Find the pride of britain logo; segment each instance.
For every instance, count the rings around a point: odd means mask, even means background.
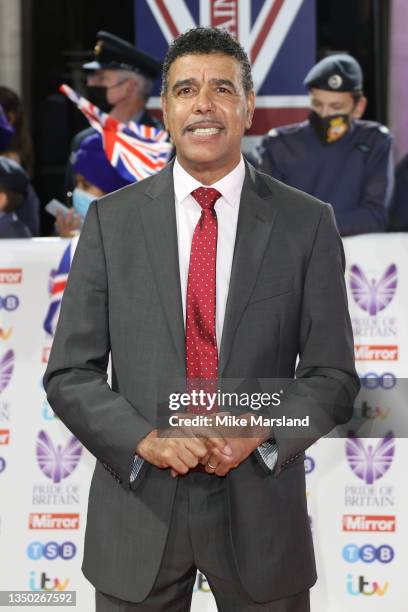
[[[351,266],[349,284],[353,298],[357,305],[371,316],[375,316],[389,305],[396,293],[398,281],[397,274],[397,266],[394,264],[389,265],[380,278],[368,278],[360,266],[355,264]]]
[[[358,478],[364,480],[367,485],[371,485],[377,480],[383,477],[385,473],[389,470],[393,460],[395,452],[395,445],[394,436],[390,432],[374,446],[371,444],[366,444],[359,438],[350,432],[349,437],[346,441],[346,454],[350,468]]]
[[[70,475],[77,466],[80,460],[82,452],[82,446],[75,436],[71,436],[65,446],[59,445],[54,446],[50,437],[45,431],[41,430],[38,435],[37,439],[36,448],[37,461],[40,468],[44,475],[52,480],[55,484],[59,483]]]

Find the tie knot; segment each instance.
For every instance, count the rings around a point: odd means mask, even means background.
[[[196,189],[191,194],[203,209],[212,209],[214,206],[217,200],[221,197],[221,193],[216,190],[217,189],[211,188],[200,187]]]

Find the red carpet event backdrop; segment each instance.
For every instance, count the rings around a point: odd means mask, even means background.
[[[93,589],[80,573],[88,493],[94,460],[57,418],[47,403],[42,382],[71,258],[76,244],[58,239],[38,239],[30,241],[9,241],[0,244],[0,564],[1,568],[0,590],[77,591],[77,612],[91,612],[93,608]],[[319,581],[312,591],[312,612],[383,611],[403,612],[402,603],[408,596],[408,586],[404,570],[408,562],[408,493],[406,485],[406,467],[408,460],[408,442],[392,430],[382,439],[347,438],[321,440],[308,450],[305,464],[308,504],[317,558]],[[347,263],[346,279],[355,338],[357,369],[362,378],[363,388],[377,388],[379,393],[356,402],[356,412],[374,422],[379,421],[385,432],[394,408],[387,399],[387,394],[396,389],[407,369],[408,355],[408,277],[402,270],[408,251],[408,235],[394,234],[361,236],[345,240]],[[193,611],[208,612],[217,610],[205,577],[198,574],[193,601]]]

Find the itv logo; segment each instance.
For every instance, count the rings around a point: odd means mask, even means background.
[[[379,582],[375,581],[371,582],[371,583],[362,576],[355,577],[351,574],[347,574],[346,589],[348,594],[354,596],[361,595],[371,596],[373,595],[384,596],[387,591],[389,586],[389,582],[385,581],[382,587]]]
[[[62,580],[58,578],[51,578],[47,576],[46,572],[41,572],[38,578],[36,571],[31,571],[29,581],[29,589],[32,591],[57,591],[61,592],[66,590],[70,581],[69,578]]]

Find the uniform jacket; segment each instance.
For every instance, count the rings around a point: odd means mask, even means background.
[[[393,172],[392,139],[387,128],[375,122],[358,120],[352,122],[349,132],[332,144],[324,144],[308,121],[271,130],[263,140],[258,153],[259,169],[287,184],[302,190],[332,205],[341,236],[385,231],[390,201],[394,184]]]

